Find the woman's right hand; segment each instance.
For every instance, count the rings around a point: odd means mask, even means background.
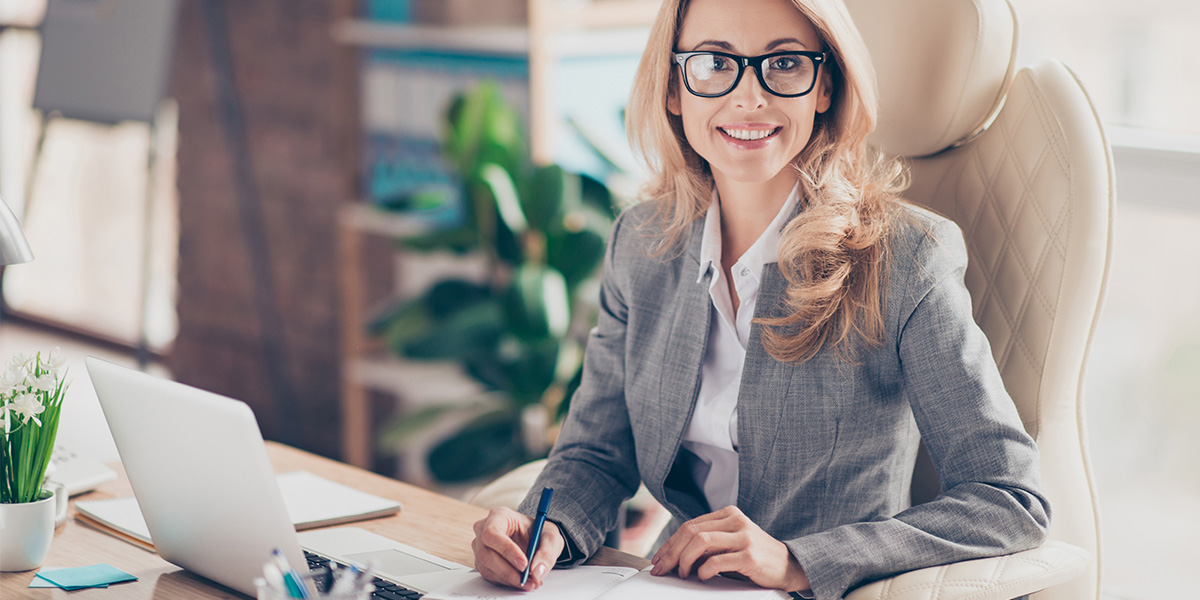
[[[520,581],[527,561],[526,552],[533,526],[533,518],[504,507],[491,509],[487,517],[474,524],[475,537],[472,544],[475,560],[475,567],[485,579],[494,583],[521,589],[532,590],[540,587],[565,547],[565,539],[555,524],[547,520],[542,529],[539,546],[533,560],[533,567],[525,586],[521,586]]]

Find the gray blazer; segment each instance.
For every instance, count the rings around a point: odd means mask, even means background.
[[[971,301],[963,282],[967,256],[961,233],[953,222],[916,207],[906,207],[890,238],[890,269],[886,295],[884,344],[861,352],[856,365],[843,361],[829,345],[802,365],[776,361],[761,347],[761,326],[752,325],[738,400],[739,482],[737,506],[764,530],[787,545],[805,571],[819,600],[840,598],[854,585],[917,568],[1020,551],[1042,543],[1049,521],[1049,505],[1040,489],[1039,456],[1004,388],[985,337],[972,319]],[[643,482],[679,523],[709,511],[680,460],[681,439],[694,409],[712,313],[707,279],[697,284],[702,219],[695,222],[685,250],[674,258],[650,258],[653,206],[642,205],[624,211],[612,230],[601,284],[599,321],[587,344],[583,379],[547,465],[520,510],[533,515],[542,486],[556,488],[549,517],[560,525],[583,559],[596,551],[615,524],[618,506]],[[918,442],[925,439],[943,488],[936,500],[910,508],[909,491]],[[756,317],[778,314],[787,282],[773,262],[762,273]]]

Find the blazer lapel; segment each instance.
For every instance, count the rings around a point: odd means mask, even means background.
[[[662,359],[662,374],[659,400],[662,410],[660,435],[661,445],[660,459],[654,467],[652,484],[661,489],[678,454],[684,432],[693,414],[699,389],[701,370],[707,345],[711,314],[711,306],[708,289],[711,273],[697,282],[696,275],[699,268],[699,249],[702,233],[703,219],[699,219],[694,226],[681,268],[679,288],[674,304],[670,334]]]
[[[793,378],[800,370],[793,365],[775,360],[763,348],[761,337],[762,327],[754,323],[750,332],[737,405],[738,423],[739,485],[737,505],[747,508],[761,484],[782,422],[782,403],[786,401]],[[764,264],[754,318],[772,316],[783,307],[787,282],[780,272],[777,263]]]

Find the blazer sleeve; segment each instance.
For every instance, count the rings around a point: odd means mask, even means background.
[[[558,525],[568,539],[569,560],[560,560],[560,564],[574,564],[594,554],[603,544],[606,533],[615,529],[619,504],[634,494],[640,482],[630,421],[624,397],[627,306],[621,284],[620,237],[623,226],[630,229],[628,236],[637,235],[627,218],[631,211],[625,210],[614,224],[606,251],[600,288],[598,323],[589,336],[585,351],[581,383],[572,397],[570,410],[544,469],[518,510],[530,516],[535,515],[541,488],[550,487],[556,490],[547,517]]]
[[[971,301],[964,280],[967,256],[961,233],[954,223],[942,220],[916,248],[914,273],[900,290],[907,303],[900,311],[898,347],[906,391],[919,431],[931,455],[943,489],[937,499],[910,508],[890,517],[846,525],[785,542],[811,580],[816,599],[840,599],[852,586],[910,570],[976,558],[1003,555],[1035,547],[1044,540],[1050,517],[1049,504],[1041,491],[1039,460],[1035,443],[1025,431],[1015,407],[1004,387],[985,336],[973,321]]]

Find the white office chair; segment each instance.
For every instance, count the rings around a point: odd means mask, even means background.
[[[1080,390],[1083,366],[1102,295],[1110,251],[1113,186],[1112,162],[1100,123],[1081,85],[1067,68],[1056,61],[1016,70],[1016,19],[1006,0],[845,0],[872,54],[880,87],[880,126],[871,141],[886,152],[907,158],[914,182],[906,196],[955,220],[964,231],[970,260],[966,278],[973,299],[975,319],[986,333],[1007,389],[1041,452],[1044,483],[1053,510],[1049,539],[1042,547],[1008,556],[968,561],[908,572],[852,590],[848,600],[1004,600],[1032,594],[1036,600],[1091,600],[1099,597],[1099,539],[1094,488],[1088,466]],[[481,490],[477,503],[517,506],[541,467],[530,466]],[[914,502],[926,501],[938,493],[936,476],[927,457],[918,461],[914,482]]]
[[[1053,512],[1048,542],[1041,548],[1014,555],[914,571],[860,588],[847,596],[853,600],[939,598],[1005,599],[1032,593],[1037,600],[1085,600],[1099,597],[1099,544],[1095,491],[1088,464],[1080,388],[1087,351],[1098,315],[1109,260],[1114,179],[1110,152],[1098,118],[1081,84],[1062,63],[1048,62],[1016,70],[1017,29],[1015,15],[1005,0],[846,0],[849,8],[871,52],[881,92],[880,124],[871,141],[890,154],[908,157],[914,183],[905,196],[955,220],[963,230],[970,258],[965,280],[972,296],[975,319],[987,335],[1003,379],[1028,431],[1039,443],[1045,489]],[[927,460],[919,461],[914,483],[914,503],[936,495],[936,476]]]

